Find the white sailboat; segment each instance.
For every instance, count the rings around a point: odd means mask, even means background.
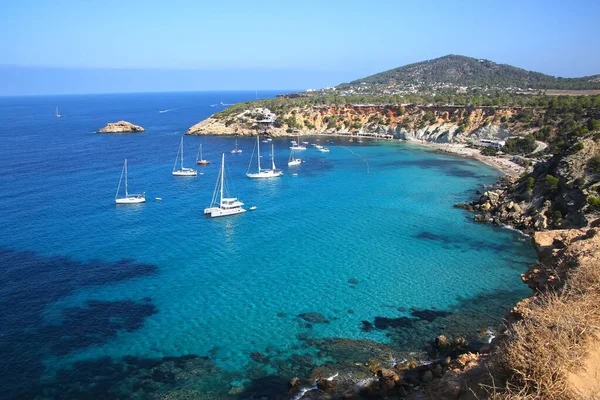
[[[174,176],[183,176],[188,177],[197,176],[197,171],[191,168],[187,168],[183,166],[184,160],[183,137],[182,135],[180,144],[173,169],[172,174]],[[180,170],[176,170],[177,162],[180,158],[181,162]]]
[[[128,180],[127,163],[127,159],[125,159],[124,164],[118,186],[117,191],[115,195],[115,204],[136,204],[145,202],[145,193],[139,194],[128,194]],[[118,197],[122,180],[124,175],[125,177],[125,197]]]
[[[260,155],[260,139],[258,134],[257,137],[257,152],[258,168],[256,173],[251,173],[250,168],[252,164],[252,156],[251,158],[246,175],[247,177],[255,179],[258,178],[269,178],[278,177],[282,175],[283,171],[276,169],[274,161],[274,148],[272,143],[272,151],[271,155],[272,167],[271,169],[261,169],[260,160],[261,156]]]
[[[231,149],[231,154],[238,154],[242,153],[242,150],[238,148],[237,138],[235,141],[235,147],[232,151]]]
[[[57,118],[61,118],[61,115],[59,114],[58,107],[56,107],[55,116]]]
[[[294,140],[291,141],[292,145],[290,148],[290,149],[298,151],[306,150],[306,146],[298,144],[300,143],[300,135],[298,135],[298,140],[297,142]]]
[[[288,162],[288,166],[297,166],[301,164],[302,160],[294,157],[294,149],[292,148],[290,152],[290,156]]]
[[[222,162],[210,207],[209,207],[204,210],[204,214],[212,218],[233,215],[243,213],[248,211],[241,207],[245,204],[244,203],[233,197],[225,197],[225,195],[230,196],[229,191],[225,189],[226,182],[225,178],[224,159],[224,152],[222,155]]]
[[[202,150],[202,144],[200,144],[197,156],[196,163],[198,165],[206,165],[210,164],[210,161],[203,159]]]

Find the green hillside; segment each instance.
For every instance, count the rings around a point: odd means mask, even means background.
[[[568,89],[572,90],[593,89],[600,89],[600,75],[577,78],[559,78],[537,72],[529,71],[509,65],[495,63],[491,61],[456,55],[449,55],[439,58],[407,65],[370,76],[339,86],[340,89],[361,85],[366,86],[379,86],[402,87],[413,85],[431,85],[450,84],[454,86],[481,87],[552,89]]]

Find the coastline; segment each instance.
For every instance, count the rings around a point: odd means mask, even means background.
[[[434,150],[438,152],[446,153],[462,157],[474,159],[498,170],[512,178],[517,178],[526,171],[524,167],[504,158],[491,156],[482,155],[479,150],[467,147],[465,144],[451,143],[436,143],[424,141],[405,141],[408,143],[426,147]]]

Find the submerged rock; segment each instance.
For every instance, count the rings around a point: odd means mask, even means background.
[[[329,320],[328,320],[321,314],[317,312],[310,312],[306,313],[303,313],[298,315],[298,317],[308,322],[313,323],[320,324],[329,323]]]

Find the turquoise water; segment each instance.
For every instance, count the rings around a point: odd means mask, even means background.
[[[346,139],[334,138],[326,155],[312,148],[298,154],[305,162],[295,170],[287,167],[289,140],[274,140],[276,163],[286,172],[279,180],[251,180],[244,177],[255,140],[238,138],[243,154],[231,155],[232,137],[185,137],[186,164],[192,166],[200,142],[211,165],[197,167],[204,174],[192,179],[170,176],[181,135],[189,126],[223,108],[211,105],[254,99],[255,92],[195,93],[0,98],[0,119],[2,147],[0,186],[0,242],[4,284],[0,291],[1,352],[10,378],[2,384],[13,395],[23,390],[23,379],[51,384],[75,362],[102,360],[117,362],[127,356],[158,359],[192,354],[202,356],[215,368],[232,374],[205,384],[207,388],[229,390],[233,380],[244,386],[262,376],[287,374],[277,362],[299,354],[310,354],[315,365],[326,361],[309,342],[317,338],[344,338],[382,342],[403,351],[418,351],[445,328],[462,335],[474,334],[486,323],[498,322],[505,311],[528,292],[518,276],[536,258],[525,239],[510,231],[473,223],[470,215],[452,205],[469,199],[480,185],[492,183],[499,174],[485,165],[396,142],[349,143]],[[201,212],[210,204],[222,152],[226,152],[226,171],[236,195],[255,211],[222,219],[206,219]],[[415,319],[410,309],[439,310],[440,319],[398,329],[364,329],[363,321],[373,322],[376,317]],[[123,161],[128,157],[130,192],[146,191],[147,204],[116,207],[113,201]],[[95,135],[94,130],[120,118],[146,127],[146,133],[123,135]],[[257,370],[253,351],[272,355]],[[106,390],[114,390],[121,377],[111,377]],[[318,318],[298,318],[301,313],[318,313]],[[54,119],[54,106],[58,105],[63,118]],[[203,387],[202,378],[184,385]],[[160,391],[164,388],[146,387],[140,393]],[[168,389],[176,388],[181,381],[175,380]]]

